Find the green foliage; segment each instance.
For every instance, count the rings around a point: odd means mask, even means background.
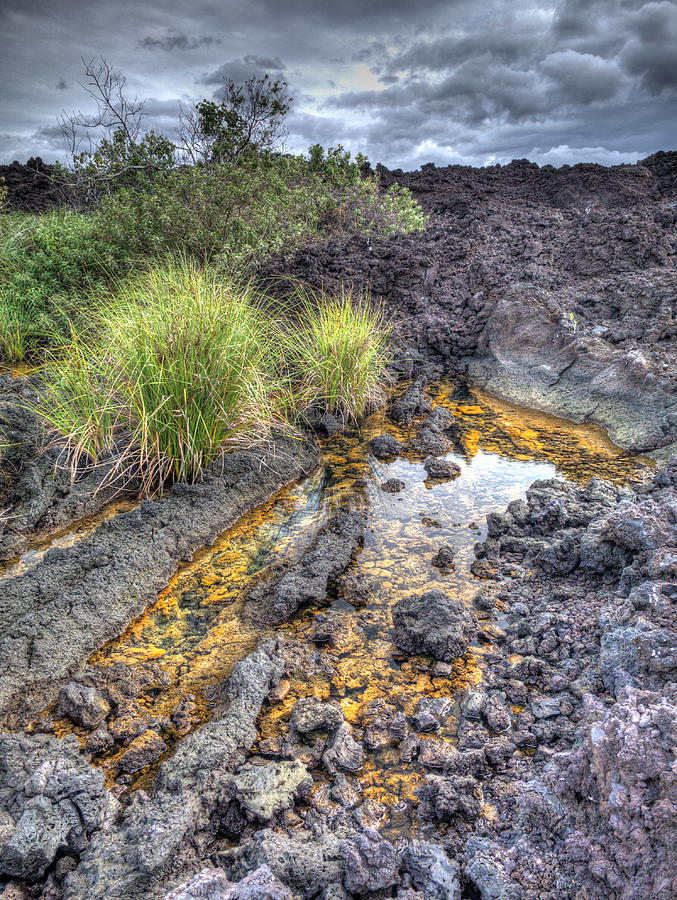
[[[250,153],[229,164],[185,167],[170,171],[145,192],[123,189],[103,201],[101,212],[101,234],[105,242],[121,247],[125,254],[156,257],[181,252],[203,262],[217,260],[228,269],[242,268],[273,253],[292,253],[302,245],[340,229],[378,236],[420,230],[425,224],[425,217],[407,189],[396,186],[383,193],[375,177],[361,175],[366,160],[359,156],[354,160],[341,148],[330,148],[326,156],[320,146],[311,148],[311,158]]]
[[[95,462],[111,445],[116,448],[118,473],[125,475],[131,471],[141,475],[145,495],[175,480],[193,480],[226,449],[240,445],[249,446],[266,437],[274,427],[283,423],[290,396],[285,380],[280,377],[279,342],[252,289],[222,279],[218,274],[183,261],[150,270],[149,274],[121,286],[113,301],[103,310],[99,338],[85,349],[78,341],[66,356],[56,360],[49,370],[48,387],[38,410],[66,442],[75,466],[83,455]]]
[[[330,148],[325,152],[320,144],[309,147],[309,164],[311,171],[318,175],[326,187],[326,214],[330,225],[350,231],[376,236],[387,236],[398,233],[409,233],[422,230],[427,222],[427,218],[407,188],[395,184],[383,192],[380,188],[378,176],[368,172],[369,162],[361,153],[352,159],[351,154],[340,145]]]
[[[44,339],[59,342],[68,336],[72,324],[86,313],[89,291],[126,267],[120,248],[103,241],[100,236],[96,219],[67,210],[61,210],[40,215],[11,214],[0,217],[0,355],[12,360],[21,361]]]
[[[275,150],[283,135],[283,123],[293,101],[287,94],[287,84],[279,80],[271,80],[267,74],[260,78],[252,78],[240,85],[229,79],[223,87],[223,98],[220,102],[204,99],[196,105],[197,119],[197,132],[202,140],[203,161],[214,164],[223,164],[234,161],[246,152]]]
[[[0,210],[2,210],[6,204],[7,200],[8,190],[3,178],[0,178]]]
[[[217,259],[228,268],[242,268],[255,258],[287,248],[292,250],[316,235],[318,219],[317,200],[301,159],[251,155],[241,159],[237,166],[185,167],[171,172],[151,190],[141,193],[123,190],[103,203],[101,211],[101,229],[105,240],[124,247],[124,253],[155,257],[182,252],[202,262]]]
[[[284,336],[285,355],[294,377],[305,392],[307,401],[320,405],[331,413],[340,413],[354,420],[385,402],[384,384],[386,380],[386,366],[389,358],[388,343],[390,328],[381,310],[373,305],[368,297],[356,297],[349,291],[343,289],[337,296],[323,291],[316,294],[301,290],[298,294],[302,311],[294,325]]]
[[[120,127],[113,131],[110,137],[102,139],[94,151],[81,152],[73,158],[73,172],[75,187],[84,201],[110,195],[121,189],[134,190],[149,190],[157,179],[172,169],[175,164],[175,146],[167,139],[151,130],[139,140],[131,140],[124,128]]]

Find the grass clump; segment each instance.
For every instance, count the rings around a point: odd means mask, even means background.
[[[390,328],[381,309],[373,304],[368,296],[358,298],[349,290],[343,288],[335,295],[322,291],[315,293],[299,290],[301,312],[294,325],[286,334],[284,343],[288,363],[306,394],[306,399],[334,414],[338,413],[353,421],[385,403],[386,366],[389,360],[388,343]]]
[[[149,273],[122,286],[100,314],[99,338],[86,349],[76,341],[68,353],[53,360],[40,413],[66,442],[74,466],[85,456],[95,462],[112,449],[116,460],[114,471],[122,476],[139,475],[142,481],[142,493],[148,495],[175,481],[193,481],[228,448],[253,445],[269,435],[272,429],[282,424],[290,396],[279,366],[280,344],[252,289],[224,279],[218,273],[184,261],[154,267]]]

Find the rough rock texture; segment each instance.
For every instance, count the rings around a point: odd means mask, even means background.
[[[253,760],[241,767],[228,783],[227,790],[229,796],[236,800],[248,818],[268,823],[276,814],[292,807],[296,799],[308,793],[314,784],[306,766],[297,761],[266,762]]]
[[[421,595],[412,595],[398,601],[393,609],[393,639],[397,646],[410,653],[427,654],[446,662],[461,656],[476,633],[476,628],[471,611],[459,600],[447,596],[438,590],[434,590]]]
[[[138,791],[115,827],[97,833],[81,857],[78,867],[66,877],[63,897],[68,900],[108,900],[155,896],[162,884],[175,875],[198,868],[202,843],[210,838],[210,820],[217,807],[226,776],[238,768],[256,738],[255,722],[265,697],[283,674],[283,662],[275,642],[269,641],[236,665],[224,688],[222,714],[181,742],[172,757],[162,765],[155,790],[151,796]]]
[[[424,233],[379,241],[353,236],[302,250],[293,258],[271,262],[264,274],[298,277],[318,286],[351,282],[359,289],[369,286],[399,321],[402,341],[438,356],[449,369],[470,369],[471,377],[501,396],[571,418],[602,423],[622,446],[651,450],[674,443],[677,435],[674,385],[677,371],[675,343],[677,282],[675,271],[676,235],[677,153],[658,153],[632,166],[603,167],[587,163],[556,169],[517,159],[508,165],[484,168],[423,166],[419,172],[379,170],[385,186],[395,182],[409,187],[431,217]]]
[[[77,740],[72,735],[61,740],[45,735],[0,734],[0,807],[7,815],[6,826],[0,830],[0,876],[12,876],[32,880],[43,876],[58,854],[83,851],[87,846],[90,836],[112,820],[117,805],[105,787],[103,773],[92,768],[81,755]]]
[[[46,704],[64,680],[83,663],[89,654],[109,639],[119,634],[155,597],[173,573],[179,560],[189,559],[194,551],[213,542],[218,534],[284,484],[317,465],[317,452],[313,445],[280,440],[272,453],[238,452],[230,454],[201,483],[175,486],[166,498],[142,503],[138,508],[104,523],[95,533],[69,548],[49,550],[42,560],[24,575],[0,583],[0,716],[22,717]]]
[[[361,544],[365,527],[365,519],[362,513],[349,509],[344,509],[328,521],[320,530],[316,538],[298,561],[292,564],[280,577],[278,568],[272,567],[271,575],[257,584],[249,593],[248,600],[255,606],[257,617],[268,623],[274,624],[284,622],[305,603],[323,601],[326,597],[329,586],[348,566],[354,553]]]
[[[341,838],[351,836],[344,828],[334,832],[319,827],[314,833],[300,829],[291,829],[286,834],[266,829],[256,833],[251,840],[239,847],[217,854],[217,859],[233,879],[239,879],[260,866],[267,865],[278,879],[295,891],[305,900],[313,897],[323,888],[332,884],[342,884],[345,873],[345,865],[341,847]]]
[[[98,489],[107,469],[105,465],[95,471],[83,472],[73,483],[66,467],[59,465],[59,448],[46,445],[46,438],[37,416],[29,406],[38,400],[32,379],[15,378],[7,372],[0,374],[0,510],[7,511],[7,518],[0,512],[0,560],[10,559],[25,548],[38,534],[51,532],[80,519],[97,513],[111,500],[118,490],[114,485]]]
[[[267,866],[263,865],[235,884],[228,880],[223,869],[209,869],[199,873],[188,882],[165,896],[162,900],[214,900],[295,900],[295,895],[276,878]]]
[[[51,179],[53,169],[52,165],[44,163],[40,157],[28,159],[24,165],[15,160],[9,165],[0,165],[0,183],[4,183],[8,190],[8,203],[12,209],[31,212],[41,212],[64,202],[64,189],[55,184]]]

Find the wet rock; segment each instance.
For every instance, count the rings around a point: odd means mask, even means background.
[[[267,829],[256,832],[251,840],[232,850],[215,854],[217,864],[222,865],[232,879],[244,878],[253,869],[266,865],[278,879],[306,900],[314,897],[324,888],[331,884],[343,883],[345,868],[343,856],[340,847],[342,837],[346,838],[351,834],[346,830],[338,829],[332,832],[324,828],[318,828],[313,832],[295,828],[283,834]]]
[[[325,601],[330,582],[337,578],[348,566],[353,555],[362,542],[365,526],[364,516],[356,511],[344,509],[327,522],[299,561],[291,566],[273,586],[265,579],[255,585],[248,595],[248,601],[256,604],[258,614],[266,623],[275,624],[283,622],[305,603]]]
[[[46,735],[25,736],[18,734],[0,735],[0,807],[9,814],[2,825],[6,841],[0,850],[0,874],[32,880],[42,877],[59,853],[84,851],[92,835],[111,821],[117,806],[105,787],[103,773],[91,767],[80,754],[77,740],[72,736],[60,740]]]
[[[233,451],[215,465],[198,484],[176,484],[168,495],[108,520],[92,534],[69,547],[50,549],[30,571],[0,583],[0,714],[28,718],[55,698],[63,682],[84,663],[94,648],[119,635],[157,596],[175,570],[179,559],[190,559],[196,550],[211,543],[216,536],[282,486],[315,467],[318,450],[309,443],[282,439],[271,450]]]
[[[369,444],[372,453],[378,459],[383,460],[397,457],[405,447],[392,435],[388,434],[384,434],[374,437]]]
[[[295,704],[291,714],[290,723],[297,732],[303,735],[316,730],[332,731],[339,727],[344,721],[343,711],[339,705],[335,703],[320,701],[313,697],[301,698]]]
[[[429,414],[432,409],[432,404],[425,394],[425,389],[427,385],[427,379],[423,376],[416,379],[414,383],[407,388],[402,397],[391,405],[390,416],[393,421],[407,425],[416,417]]]
[[[410,449],[421,455],[428,457],[439,456],[448,453],[452,446],[450,440],[440,431],[434,430],[424,427],[414,436],[409,445]]]
[[[452,823],[459,817],[471,822],[479,818],[481,811],[482,795],[478,782],[471,776],[450,776],[428,775],[426,778],[427,784],[417,789],[416,793],[421,801],[419,814],[443,823]]]
[[[455,463],[445,459],[441,459],[434,456],[431,456],[426,458],[423,464],[425,470],[430,479],[440,480],[444,480],[458,477],[461,473],[461,468]]]
[[[406,487],[405,483],[401,480],[396,478],[392,478],[381,484],[381,490],[387,493],[397,493],[402,491]]]
[[[104,697],[92,687],[87,687],[72,681],[62,688],[59,694],[58,705],[58,714],[69,717],[75,722],[87,728],[93,729],[109,714],[111,707]]]
[[[364,752],[362,746],[353,738],[350,726],[346,723],[342,723],[331,735],[327,742],[327,749],[322,758],[323,763],[330,774],[334,774],[337,768],[352,772],[358,771],[364,764]]]
[[[432,565],[439,568],[446,568],[450,569],[454,567],[455,553],[454,548],[447,544],[445,544],[440,547],[438,551],[431,561]]]
[[[461,702],[461,711],[466,718],[476,720],[480,719],[488,700],[486,692],[472,689],[467,691]]]
[[[137,792],[114,829],[94,834],[82,855],[77,869],[65,877],[63,900],[110,900],[135,896],[156,889],[178,867],[190,865],[198,867],[203,845],[211,840],[210,822],[217,809],[224,779],[240,765],[257,737],[255,723],[264,699],[283,674],[284,664],[276,643],[270,640],[236,664],[224,687],[216,717],[179,743],[174,753],[162,766],[152,796]]]
[[[424,733],[435,731],[440,728],[440,723],[436,717],[426,710],[415,712],[412,718],[412,724],[416,731]]]
[[[477,630],[471,613],[461,601],[447,596],[438,590],[434,590],[421,595],[411,595],[400,600],[395,605],[393,611],[393,639],[396,645],[407,652],[415,654],[428,654],[439,660],[447,662],[461,656],[475,635]]]
[[[148,730],[134,739],[129,746],[121,756],[119,762],[119,770],[128,774],[134,774],[158,759],[168,747],[157,731]]]
[[[437,845],[423,841],[415,840],[408,843],[402,853],[402,864],[405,870],[410,874],[414,887],[430,900],[460,900],[461,896],[460,868],[446,856],[442,848]]]
[[[393,845],[372,829],[367,828],[350,839],[341,842],[340,847],[345,867],[344,885],[349,892],[361,895],[369,892],[385,890],[398,882],[399,859]]]
[[[296,760],[262,764],[254,760],[243,765],[230,780],[228,786],[228,792],[241,806],[248,818],[268,822],[276,815],[284,810],[292,808],[298,798],[306,795],[313,785],[312,777],[305,766]]]

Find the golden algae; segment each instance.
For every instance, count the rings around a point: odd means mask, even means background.
[[[397,742],[372,738],[381,716],[411,716],[425,704],[437,704],[441,725],[436,740],[456,741],[459,699],[468,688],[482,683],[483,656],[492,650],[492,628],[452,666],[399,653],[390,639],[394,603],[407,594],[438,588],[469,603],[484,584],[471,574],[475,542],[486,537],[485,515],[522,496],[536,478],[565,478],[583,484],[595,475],[619,483],[641,476],[646,462],[614,447],[597,427],[576,425],[506,403],[449,378],[429,387],[433,403],[449,407],[455,418],[447,433],[453,445],[446,457],[460,466],[460,476],[448,481],[428,479],[421,455],[405,450],[398,459],[381,463],[369,453],[368,440],[386,430],[407,445],[422,423],[396,428],[381,411],[369,417],[359,430],[339,435],[324,444],[322,468],[314,475],[282,491],[240,521],[177,573],[157,601],[118,638],[93,655],[89,663],[104,670],[114,665],[158,664],[169,682],[138,697],[138,715],[170,723],[164,735],[169,746],[211,716],[218,685],[263,638],[279,633],[285,637],[287,665],[286,677],[261,712],[256,752],[270,756],[288,731],[291,711],[299,698],[312,696],[338,702],[355,736],[366,744],[364,767],[355,774],[370,814],[385,829],[407,830],[415,820],[416,789],[424,783],[426,771],[419,762],[401,760]],[[332,512],[350,502],[368,513],[364,545],[347,573],[346,584],[353,578],[366,587],[353,605],[351,590],[338,587],[321,607],[302,609],[291,621],[274,629],[255,620],[245,598],[253,584],[272,567],[297,558]],[[126,746],[119,744],[94,756],[118,789],[149,785],[154,774],[153,766],[120,783],[117,763]],[[317,787],[309,802],[331,806],[326,776],[309,742],[303,757],[313,761]],[[431,561],[443,543],[454,550],[454,566],[440,570]],[[171,725],[182,702],[191,708],[191,720],[181,728]],[[392,477],[406,485],[399,494],[384,493],[380,485]],[[62,719],[56,723],[58,731],[79,730]],[[324,635],[318,640],[317,623],[323,623]]]

